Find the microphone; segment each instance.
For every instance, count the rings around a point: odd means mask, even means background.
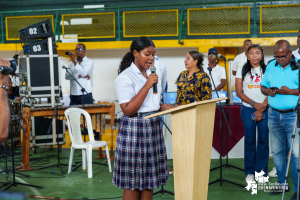
[[[212,68],[211,67],[207,67],[208,71],[211,72],[212,70]]]
[[[14,60],[12,61],[8,61],[12,64],[11,65],[10,67],[2,66],[0,66],[0,73],[4,75],[14,75],[16,70],[16,64]]]
[[[222,59],[227,61],[229,60],[220,54],[218,54],[218,58],[222,58]]]
[[[64,65],[61,67],[64,69],[70,69],[68,68]]]
[[[153,84],[153,93],[156,94],[157,94],[157,83]],[[154,73],[156,73],[156,67],[154,66],[150,66],[151,74]]]

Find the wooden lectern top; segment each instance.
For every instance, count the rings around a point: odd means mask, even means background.
[[[224,97],[220,98],[208,100],[195,102],[190,104],[184,105],[171,109],[163,111],[150,115],[143,117],[146,119],[148,119],[154,117],[168,114],[172,112],[184,109],[195,106],[202,104],[204,104],[220,101],[227,99],[227,97]]]

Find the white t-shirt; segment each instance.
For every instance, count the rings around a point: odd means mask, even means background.
[[[258,103],[263,103],[266,97],[265,95],[261,93],[261,85],[260,85],[263,75],[261,67],[256,67],[258,68],[252,68],[251,71],[251,76],[248,72],[245,76],[243,83],[243,90],[245,95],[252,100]],[[236,75],[236,78],[242,78],[242,67],[240,69],[239,67]],[[243,102],[242,104],[245,106],[250,107],[251,107],[250,104]]]
[[[237,55],[234,60],[232,66],[232,71],[238,71],[238,68],[242,68],[247,61],[247,55],[246,57],[245,52],[242,53]]]
[[[297,58],[300,59],[299,48],[297,50],[293,51],[292,50],[292,54]]]
[[[226,79],[226,73],[225,68],[220,66],[220,65],[217,64],[214,68],[213,67],[211,72],[212,76],[212,77],[216,87],[221,84],[221,79]],[[210,76],[209,72],[207,68],[209,66],[205,66],[204,69],[204,70],[209,76],[211,80],[211,82],[213,81],[212,80]],[[212,82],[211,85],[212,83],[212,90],[215,90],[215,88]],[[223,91],[223,89],[220,90]]]
[[[119,74],[119,75],[115,81],[115,88],[117,95],[119,103],[120,104],[129,102],[134,96],[136,96],[145,84],[147,80],[142,74],[141,72],[133,62],[130,67],[129,67]],[[162,90],[160,78],[159,79],[157,86],[157,90],[158,94],[153,94],[153,87],[150,89],[142,105],[138,111],[137,110],[138,113],[143,112],[151,112],[159,110],[160,106],[160,98],[161,90]],[[156,72],[159,78],[162,75],[160,70],[157,69]],[[146,72],[148,77],[149,76],[151,72],[149,68]]]

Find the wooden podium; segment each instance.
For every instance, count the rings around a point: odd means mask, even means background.
[[[171,113],[172,127],[173,158],[174,178],[174,190],[176,200],[206,200],[207,198],[209,178],[212,143],[213,136],[216,102],[221,100],[228,99],[225,97],[223,98],[202,101],[182,106],[150,115],[144,118],[147,119],[153,117]]]

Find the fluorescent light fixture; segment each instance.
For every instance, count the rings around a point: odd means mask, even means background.
[[[106,6],[104,5],[84,5],[84,9],[98,8],[103,8]]]
[[[83,25],[92,24],[92,22],[93,18],[75,18],[70,20],[72,26],[73,25]]]

